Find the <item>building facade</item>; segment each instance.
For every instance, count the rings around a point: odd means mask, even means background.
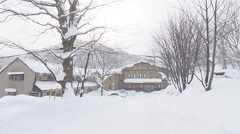
[[[56,82],[53,76],[43,64],[37,61],[28,59],[16,58],[15,60],[5,67],[0,71],[0,98],[7,95],[16,95],[21,94],[34,96],[39,97],[50,95],[51,91],[53,95],[62,96],[61,88],[60,84]],[[86,81],[85,84],[84,88],[84,92],[92,91],[97,89],[97,84],[93,82],[89,81]],[[75,80],[73,83],[73,87],[76,91],[77,87],[78,86],[82,83],[78,84]]]
[[[167,79],[168,77],[168,70],[164,68],[159,67],[146,62],[140,62],[131,66],[123,68],[121,73],[115,73],[110,75],[106,81],[105,79],[104,85],[104,89],[107,90],[112,90],[121,89],[132,90],[148,92],[159,90],[166,88],[168,85]]]
[[[33,60],[18,58],[16,59],[0,71],[0,97],[7,95],[15,95],[22,94],[40,97],[43,96],[50,95],[50,91],[52,91],[52,95],[62,96],[61,88],[61,84],[57,83],[52,75],[48,70],[43,64]],[[159,67],[146,62],[141,62],[119,69],[115,73],[109,74],[109,76],[104,82],[104,90],[116,90],[120,89],[133,90],[139,91],[150,92],[163,89],[168,86],[167,77],[168,79],[168,70],[164,68]],[[84,92],[88,92],[90,91],[97,90],[97,86],[96,82],[92,81],[85,81]],[[79,85],[76,81],[72,83],[75,91]]]
[[[2,97],[6,95],[10,95],[25,94],[29,94],[31,90],[32,92],[33,86],[33,84],[35,80],[36,73],[32,70],[25,64],[19,59],[17,58],[0,72],[0,97]]]

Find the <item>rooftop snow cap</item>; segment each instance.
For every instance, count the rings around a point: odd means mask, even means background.
[[[7,93],[8,92],[16,92],[18,90],[15,88],[5,88],[5,92]]]
[[[162,81],[162,79],[140,79],[136,78],[138,79],[132,78],[134,79],[126,79],[125,78],[124,83],[161,83]]]

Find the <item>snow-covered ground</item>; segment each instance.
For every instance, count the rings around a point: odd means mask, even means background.
[[[198,81],[194,81],[181,95],[171,95],[167,92],[171,89],[171,86],[166,90],[151,93],[135,92],[131,91],[126,98],[115,96],[105,96],[101,97],[99,92],[92,92],[86,95],[82,98],[70,98],[66,99],[58,98],[54,101],[53,98],[45,97],[39,98],[22,95],[14,96],[7,96],[0,99],[0,134],[240,134],[240,81],[233,71],[228,71],[226,75],[236,76],[228,78],[220,76],[214,78],[213,87],[211,91],[205,92]],[[110,94],[106,92],[104,94]]]

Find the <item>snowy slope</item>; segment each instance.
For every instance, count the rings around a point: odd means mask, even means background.
[[[100,97],[98,92],[94,92],[87,94],[82,98],[75,98],[67,99],[57,98],[55,102],[52,97],[50,100],[48,97],[38,98],[28,96],[20,95],[14,97],[8,96],[0,99],[0,134],[64,134],[68,133],[75,134],[158,134],[240,134],[240,79],[221,77],[216,77],[213,83],[213,90],[206,92],[196,80],[179,96],[171,95],[166,92],[168,90],[150,93],[135,92],[131,91],[126,98],[107,96]]]

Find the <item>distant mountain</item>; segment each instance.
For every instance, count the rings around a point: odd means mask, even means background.
[[[120,68],[125,66],[131,64],[141,61],[150,62],[155,64],[157,61],[158,60],[154,60],[154,58],[150,56],[146,56],[142,55],[142,56],[137,55],[133,55],[118,49],[116,50],[112,48],[102,45],[99,44],[95,44],[94,47],[95,52],[102,51],[114,54],[116,54],[123,59],[121,63],[116,66],[115,68]],[[39,51],[35,53],[38,55],[39,55],[48,61],[54,63],[60,64],[63,62],[58,58],[53,54],[59,55],[61,54],[63,50],[60,48],[62,48],[61,44],[58,44],[56,45]],[[74,66],[83,68],[85,65],[86,60],[87,58],[87,54],[85,50],[80,50],[79,55],[75,56],[74,59]],[[17,57],[19,56],[30,59],[37,60],[35,57],[30,54],[24,54],[22,55],[12,56],[5,58],[0,58],[0,68],[1,68],[7,65]],[[96,62],[96,58],[95,60],[92,55],[94,54],[93,51],[89,62],[89,67],[87,68],[94,68],[92,62]],[[76,48],[85,44],[85,42],[78,40],[77,39],[73,47],[77,47]]]

